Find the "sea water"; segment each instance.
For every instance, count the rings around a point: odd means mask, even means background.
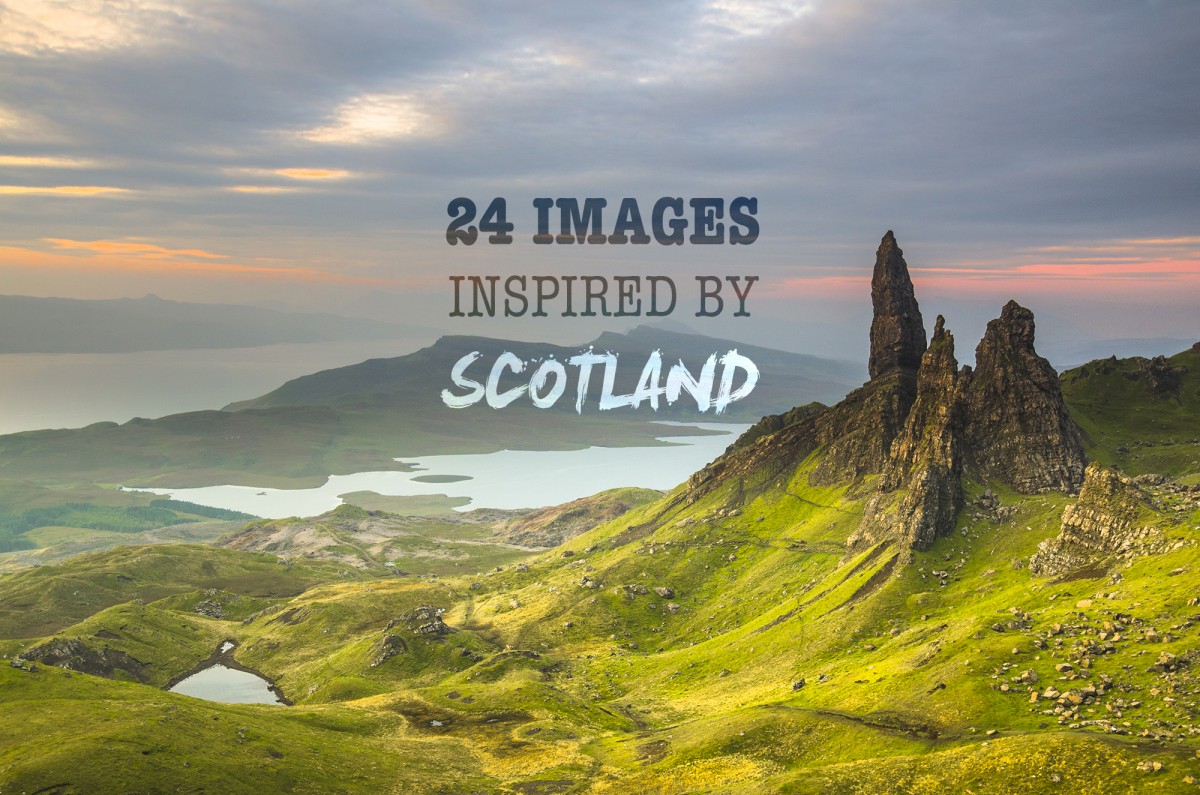
[[[435,455],[396,459],[413,467],[413,471],[367,472],[329,477],[322,486],[308,489],[277,489],[228,485],[175,489],[153,488],[140,490],[208,506],[245,512],[266,518],[305,517],[322,514],[342,504],[341,495],[364,490],[390,496],[442,495],[467,498],[471,501],[457,510],[481,508],[506,509],[535,508],[556,505],[617,487],[639,487],[665,490],[673,488],[722,453],[748,425],[721,423],[660,423],[717,431],[716,436],[659,436],[664,445],[652,447],[594,447],[567,451],[502,451],[480,454]]]

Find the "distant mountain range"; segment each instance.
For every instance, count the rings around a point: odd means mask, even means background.
[[[119,353],[158,350],[249,347],[274,344],[396,338],[426,330],[377,321],[320,313],[293,313],[255,307],[219,304],[181,303],[149,295],[138,299],[88,300],[0,295],[0,353]]]
[[[614,352],[633,364],[619,366],[616,392],[630,392],[651,350],[661,350],[665,366],[680,358],[695,373],[710,355],[736,349],[760,369],[759,385],[743,400],[731,404],[726,414],[702,413],[686,394],[672,407],[598,411],[593,400],[580,416],[574,412],[574,401],[564,399],[552,409],[539,409],[522,400],[498,412],[483,404],[456,410],[442,404],[441,390],[451,386],[451,367],[461,356],[476,350],[491,358],[506,350],[528,359],[550,356],[569,357],[586,348],[458,336],[443,337],[432,345],[406,356],[368,361],[295,379],[257,399],[231,404],[224,409],[182,413],[155,419],[136,418],[123,424],[100,422],[78,430],[43,430],[0,436],[0,477],[47,483],[82,482],[194,487],[227,483],[289,487],[320,485],[328,475],[397,468],[396,455],[492,452],[503,449],[544,450],[577,449],[600,443],[610,446],[653,444],[662,429],[647,420],[750,422],[799,404],[837,400],[863,380],[861,366],[690,334],[640,326],[627,334],[604,333],[590,344],[595,350]],[[602,376],[593,376],[591,393],[599,391]]]
[[[482,381],[495,357],[508,350],[527,361],[555,357],[562,362],[585,349],[614,353],[622,363],[617,372],[617,393],[631,393],[651,350],[660,350],[665,369],[681,359],[692,373],[698,373],[707,357],[734,349],[754,362],[761,374],[757,387],[744,401],[732,404],[723,417],[755,420],[765,414],[782,411],[799,403],[836,401],[862,382],[866,374],[861,365],[788,352],[690,333],[684,333],[641,325],[624,334],[605,332],[589,344],[573,346],[503,340],[472,336],[445,336],[429,347],[405,356],[371,360],[294,379],[262,397],[225,406],[226,411],[288,407],[319,406],[355,410],[438,402],[441,389],[451,386],[450,369],[464,355],[477,351],[482,353],[476,376]],[[654,414],[644,406],[636,412],[646,420],[656,415],[702,417],[686,394],[674,407],[664,405]],[[597,374],[591,380],[591,406],[595,406],[602,380]],[[573,401],[564,398],[555,405],[556,410],[573,411]]]

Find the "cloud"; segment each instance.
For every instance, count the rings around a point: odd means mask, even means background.
[[[1062,243],[1016,250],[1006,257],[989,260],[960,261],[943,265],[915,264],[915,258],[909,256],[910,272],[919,292],[967,296],[992,295],[1037,297],[1042,295],[1068,293],[1079,299],[1121,300],[1135,295],[1173,302],[1200,297],[1200,239],[1189,237],[1178,238],[1098,240],[1087,243]],[[805,267],[803,275],[790,275],[763,286],[763,292],[773,296],[849,298],[869,290],[870,275],[865,267]]]
[[[0,246],[0,268],[16,268],[37,270],[52,274],[66,270],[108,273],[113,275],[142,273],[191,277],[200,276],[218,279],[243,279],[314,284],[334,284],[379,287],[407,286],[411,283],[402,279],[366,277],[291,263],[267,265],[249,264],[233,261],[229,256],[197,249],[175,249],[137,241],[120,241],[110,240],[78,241],[63,239],[46,239],[52,250],[15,246]]]
[[[82,241],[54,238],[45,238],[44,241],[59,249],[86,251],[99,254],[119,254],[135,256],[145,259],[159,260],[185,258],[190,259],[228,259],[227,255],[214,253],[196,249],[170,249],[154,244],[132,241],[97,240],[91,241]]]
[[[238,193],[257,194],[276,194],[295,193],[304,189],[293,186],[264,185],[237,185],[233,186],[227,186],[225,190]]]
[[[128,189],[108,186],[37,186],[15,185],[0,185],[0,196],[55,196],[79,198],[84,198],[100,196],[115,196],[128,193]]]
[[[344,102],[336,109],[327,123],[299,132],[300,138],[317,143],[360,144],[410,138],[432,137],[444,128],[430,110],[412,96],[405,94],[381,94],[369,93],[353,97]]]
[[[915,268],[980,268],[985,273],[915,271],[940,290],[1003,290],[1006,277],[1036,290],[1098,284],[1167,284],[1196,297],[1187,272],[1158,273],[1153,263],[1198,261],[1194,219],[1200,216],[1200,81],[1194,31],[1200,28],[1200,3],[957,4],[943,2],[678,0],[593,4],[513,2],[499,15],[488,2],[277,2],[241,0],[38,3],[21,0],[0,9],[0,136],[6,147],[0,170],[71,168],[70,176],[3,172],[7,235],[25,239],[180,239],[206,250],[282,256],[294,266],[332,273],[339,263],[408,280],[435,273],[622,267],[646,273],[732,267],[763,275],[762,289],[793,283],[796,301],[808,290],[858,290],[880,232],[894,227],[914,253]],[[507,196],[519,243],[528,239],[533,196],[635,196],[648,201],[665,196],[758,196],[763,234],[746,250],[597,249],[452,249],[439,242],[449,198]],[[38,196],[121,197],[121,202],[46,202]],[[118,185],[124,192],[72,192]]]
[[[95,162],[87,159],[70,157],[27,155],[0,155],[0,168],[84,168],[93,166]]]
[[[162,35],[165,28],[176,26],[186,21],[189,3],[160,0],[115,3],[101,0],[7,0],[0,8],[0,50],[25,56],[36,56],[51,52],[95,51],[132,46]]]
[[[275,169],[272,173],[291,179],[300,180],[341,180],[352,176],[352,172],[342,169],[303,168],[296,167]]]
[[[766,0],[762,2],[752,2],[748,0],[711,0],[701,14],[701,21],[740,35],[749,37],[760,36],[776,31],[782,26],[789,24],[815,11],[816,2],[796,2],[792,0]]]

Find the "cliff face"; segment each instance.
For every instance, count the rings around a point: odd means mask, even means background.
[[[815,485],[827,485],[856,480],[864,476],[881,473],[886,465],[892,443],[901,431],[916,394],[916,374],[894,372],[871,381],[845,398],[842,402],[814,418],[814,430],[817,443],[825,448],[821,457],[810,478]]]
[[[1056,490],[1074,494],[1082,481],[1085,464],[1081,434],[1067,413],[1056,371],[1034,350],[1034,314],[1012,301],[988,327],[976,351],[977,369],[957,367],[953,338],[940,315],[928,345],[907,264],[890,230],[877,250],[872,282],[873,321],[871,326],[870,381],[833,407],[765,418],[745,434],[730,450],[691,479],[689,499],[695,499],[732,477],[743,477],[755,471],[789,472],[808,455],[820,449],[820,457],[809,477],[814,485],[869,484],[868,476],[879,475],[859,528],[849,540],[850,549],[889,540],[909,549],[927,549],[937,537],[950,532],[963,505],[962,477],[998,482],[1024,494]]]
[[[1034,350],[1034,317],[1031,311],[1010,300],[999,318],[991,321],[976,351],[976,370],[965,373],[962,394],[964,424],[963,433],[966,469],[979,480],[995,480],[1025,494],[1052,491],[1076,493],[1083,480],[1085,461],[1080,431],[1067,413],[1058,376],[1052,366]]]
[[[888,230],[877,250],[872,282],[873,319],[870,332],[869,374],[872,380],[900,370],[914,375],[926,349],[926,332],[906,263],[892,231]]]
[[[957,476],[960,471],[960,438],[962,425],[958,401],[958,372],[953,335],[944,329],[944,318],[939,315],[936,320],[933,340],[923,357],[918,376],[916,399],[905,421],[904,429],[891,446],[889,463],[881,482],[885,489],[900,487],[918,470],[932,466]]]
[[[900,433],[917,393],[917,373],[927,342],[907,265],[890,229],[877,249],[872,281],[873,320],[870,335],[869,381],[832,407],[799,407],[784,414],[765,417],[745,432],[726,454],[690,478],[689,485],[693,500],[730,476],[740,476],[760,467],[787,469],[821,446],[824,451],[810,478],[814,484],[829,485],[883,472],[893,441]]]
[[[827,485],[882,472],[887,464],[892,443],[900,434],[917,394],[917,373],[927,346],[925,330],[906,262],[893,234],[889,229],[877,250],[872,280],[873,319],[870,332],[869,382],[814,421],[817,442],[826,448],[810,479],[816,484]]]
[[[1077,502],[1064,508],[1060,533],[1057,537],[1042,542],[1030,561],[1029,568],[1035,574],[1058,575],[1084,568],[1117,556],[1131,556],[1161,549],[1156,548],[1164,543],[1160,531],[1149,527],[1138,527],[1136,523],[1141,506],[1150,500],[1135,482],[1094,462],[1086,468],[1086,475]]]
[[[925,549],[938,537],[950,532],[963,505],[960,440],[962,426],[958,398],[958,375],[953,336],[945,330],[943,317],[938,316],[932,341],[922,359],[918,377],[917,396],[901,430],[890,447],[888,460],[879,482],[879,493],[868,503],[863,522],[847,544],[852,548],[872,544],[889,537],[896,538],[904,548]]]

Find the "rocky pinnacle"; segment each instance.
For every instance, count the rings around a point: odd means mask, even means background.
[[[1050,491],[1077,492],[1083,480],[1085,461],[1081,433],[1067,412],[1056,371],[1034,348],[1035,323],[1032,311],[1011,300],[1003,309],[1000,317],[990,322],[976,352],[976,367],[973,373],[967,373],[962,398],[964,418],[964,448],[968,472],[980,480],[996,480],[1024,494]]]
[[[869,374],[873,380],[898,370],[916,372],[927,346],[926,332],[903,253],[896,241],[893,233],[890,229],[883,238],[877,252],[872,281],[872,300],[874,314],[870,332]]]
[[[891,537],[897,539],[905,549],[928,549],[937,538],[953,530],[956,517],[963,504],[959,441],[961,433],[961,420],[957,398],[958,369],[954,353],[954,338],[944,327],[944,319],[939,314],[932,340],[922,359],[918,377],[917,397],[905,420],[903,428],[890,447],[890,456],[879,482],[881,492],[869,501],[859,528],[848,540],[848,548],[853,549]]]

